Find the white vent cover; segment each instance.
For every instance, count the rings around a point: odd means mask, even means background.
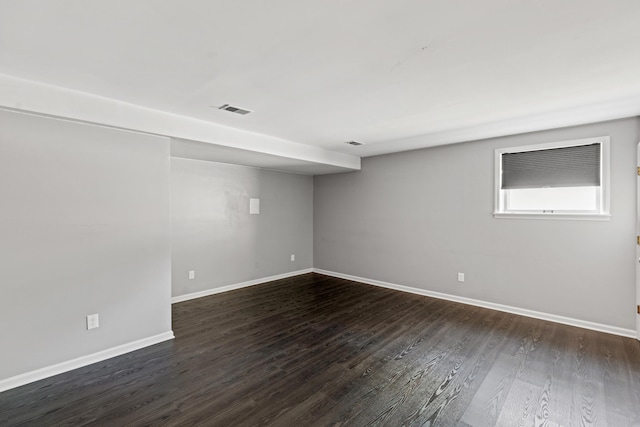
[[[252,112],[253,111],[233,106],[229,104],[225,104],[217,108],[221,109],[219,110],[223,110],[235,113],[237,114],[246,115]]]
[[[364,145],[363,143],[356,141],[347,141],[344,143],[355,146],[359,146]]]

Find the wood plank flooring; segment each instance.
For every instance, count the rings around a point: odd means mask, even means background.
[[[636,340],[370,286],[313,273],[173,305],[173,328],[176,339],[9,391],[0,394],[0,425],[71,426],[85,425],[124,426],[162,425],[173,426],[437,426],[640,426],[640,344]]]

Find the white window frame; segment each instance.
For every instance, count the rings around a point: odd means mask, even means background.
[[[494,218],[543,219],[588,220],[610,220],[610,136],[598,137],[523,146],[496,149],[494,161],[495,169],[495,176],[494,185],[495,189]],[[601,176],[600,191],[598,191],[600,211],[583,213],[564,211],[505,211],[507,192],[501,189],[502,183],[502,155],[508,153],[533,151],[593,144],[600,143],[602,148],[601,155]]]

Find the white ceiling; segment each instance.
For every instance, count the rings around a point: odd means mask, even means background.
[[[479,138],[640,114],[640,0],[268,0],[123,0],[85,1],[0,0],[0,74],[78,91],[306,145],[361,157]],[[255,111],[245,117],[215,108],[227,103]],[[367,145],[353,148],[343,142],[359,140]]]

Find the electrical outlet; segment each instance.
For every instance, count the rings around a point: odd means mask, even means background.
[[[295,256],[293,253],[290,258],[292,260],[290,261],[295,261]]]
[[[98,314],[94,314],[92,315],[88,315],[86,319],[87,323],[87,330],[89,330],[94,329],[99,327],[99,316]]]
[[[465,280],[465,274],[460,272],[458,274],[458,282],[464,282]]]
[[[195,272],[194,270],[190,270],[188,274],[189,281],[190,280],[196,279],[195,278]]]

